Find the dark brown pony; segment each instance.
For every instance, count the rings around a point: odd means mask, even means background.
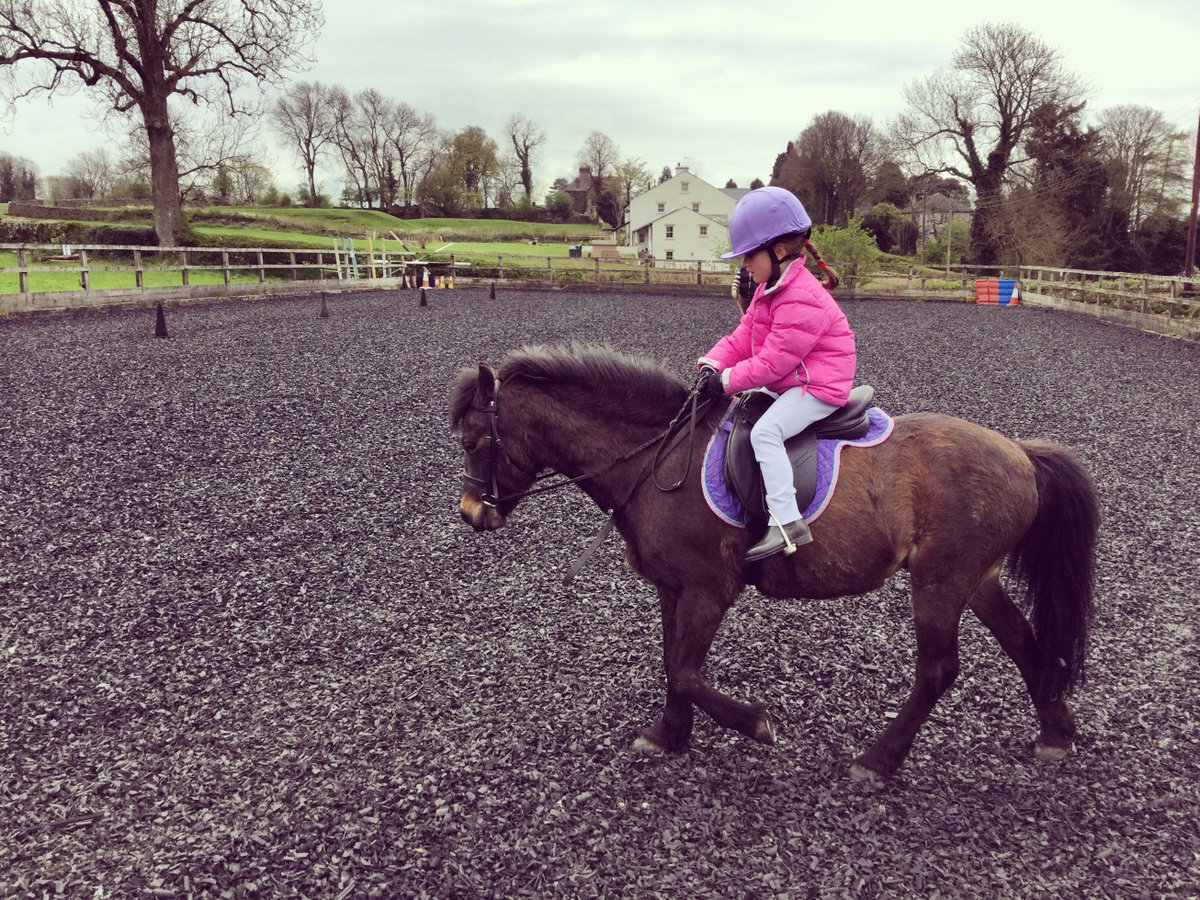
[[[698,480],[705,444],[721,413],[715,409],[704,415],[693,446],[684,440],[663,456],[664,482],[691,471],[681,489],[663,493],[645,471],[660,434],[687,401],[688,388],[657,365],[603,348],[529,347],[508,355],[497,374],[485,364],[461,373],[451,386],[451,425],[460,433],[467,462],[460,516],[477,530],[499,529],[540,472],[551,471],[573,479],[604,510],[614,510],[630,566],[655,586],[661,606],[666,698],[661,719],[644,729],[634,745],[646,751],[680,751],[689,742],[695,705],[720,723],[763,743],[773,743],[774,729],[765,704],[736,701],[705,683],[700,671],[723,616],[748,582],[771,598],[820,598],[859,594],[876,589],[901,566],[910,571],[917,650],[915,685],[898,715],[853,766],[857,777],[887,777],[901,765],[920,726],[959,672],[958,629],[963,608],[970,607],[1019,667],[1041,723],[1036,753],[1055,760],[1071,752],[1076,729],[1065,698],[1082,677],[1092,601],[1093,553],[1099,518],[1095,490],[1088,474],[1068,450],[1046,442],[1015,441],[968,421],[932,413],[900,416],[890,440],[872,449],[845,448],[837,494],[812,529],[815,541],[794,554],[747,565],[743,557],[752,536],[719,520],[707,508]],[[1032,626],[1007,594],[1000,577],[1007,560],[1030,598]]]

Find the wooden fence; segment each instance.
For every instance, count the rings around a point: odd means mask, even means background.
[[[229,248],[81,245],[68,248],[58,245],[0,244],[0,253],[15,254],[16,266],[0,266],[0,274],[17,274],[17,292],[26,302],[13,303],[10,294],[0,294],[0,311],[146,301],[165,290],[170,297],[235,293],[254,293],[256,285],[270,292],[293,289],[388,287],[416,281],[428,271],[434,280],[451,276],[463,284],[493,281],[554,288],[609,285],[633,288],[690,290],[714,294],[728,289],[733,267],[722,261],[685,262],[669,260],[557,256],[415,253],[373,248],[353,255],[339,245],[325,249]],[[842,296],[972,300],[976,277],[1019,278],[1023,291],[1075,304],[1190,320],[1200,318],[1196,285],[1184,277],[1087,271],[1045,267],[873,265],[869,271],[842,270]],[[61,283],[63,272],[75,274],[68,288],[39,286],[38,279],[54,275]],[[205,273],[206,288],[189,291],[195,273]],[[146,284],[151,272],[156,284]],[[94,282],[104,272],[101,286]]]

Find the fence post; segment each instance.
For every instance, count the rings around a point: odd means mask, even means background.
[[[911,291],[913,286],[914,270],[914,266],[908,266],[907,279],[906,290]]]
[[[181,260],[181,278],[183,286],[189,286],[189,275],[188,252],[184,250],[180,252]]]
[[[598,256],[594,258],[594,271],[595,269],[594,279],[595,283],[599,284],[601,280],[600,265],[600,260]]]
[[[697,260],[696,265],[696,285],[702,285],[702,262],[699,260]]]
[[[90,272],[87,259],[87,251],[84,249],[80,249],[80,280],[81,286],[84,291],[90,290]]]
[[[261,284],[265,282],[265,272],[263,254],[262,250],[257,250],[257,256],[259,283]]]
[[[17,250],[19,289],[22,294],[29,294],[28,273],[26,269],[26,262],[25,249],[22,247]]]
[[[548,282],[551,287],[553,286],[553,280],[552,257],[547,256],[547,272]]]
[[[139,289],[144,289],[144,276],[142,258],[140,248],[133,251],[134,258],[135,274],[135,286]]]
[[[645,284],[648,285],[651,283],[650,272],[652,258],[648,256],[644,261],[645,271]]]
[[[221,250],[221,263],[224,285],[229,287],[230,281],[229,255],[227,250]]]
[[[1142,282],[1142,296],[1140,299],[1140,311],[1145,314],[1147,310],[1147,301],[1150,291],[1148,278],[1143,277]]]
[[[455,255],[451,253],[450,258],[450,263],[449,276],[451,283],[453,280],[455,275],[456,269]]]
[[[503,254],[498,255],[498,269],[497,280],[502,281],[504,277],[503,272]]]
[[[294,251],[289,251],[289,260],[291,267],[290,273],[292,282],[298,281],[298,275],[296,267],[296,255]]]

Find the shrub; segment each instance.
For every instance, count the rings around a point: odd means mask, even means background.
[[[837,270],[844,280],[854,273],[865,274],[871,264],[879,255],[879,250],[871,233],[862,228],[862,219],[851,219],[845,227],[816,226],[812,239],[826,262]],[[809,267],[816,270],[815,260],[809,259]]]

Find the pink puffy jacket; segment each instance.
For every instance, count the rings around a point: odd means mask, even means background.
[[[856,370],[856,340],[843,312],[823,285],[806,269],[803,256],[794,261],[769,293],[759,284],[751,303],[736,329],[722,339],[698,362],[722,370],[722,380],[730,394],[761,386],[777,393],[803,385],[817,398],[839,407],[847,402]]]

